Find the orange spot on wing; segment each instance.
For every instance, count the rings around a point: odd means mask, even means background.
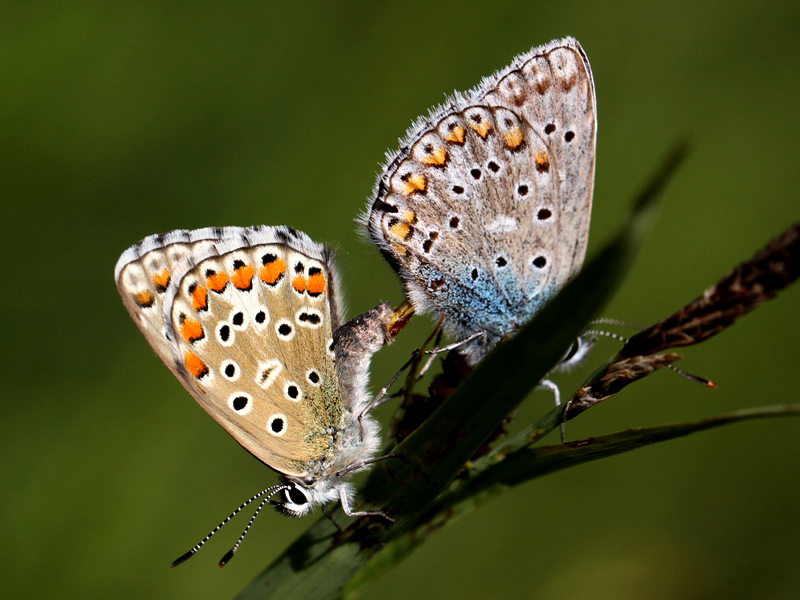
[[[220,273],[214,273],[210,274],[207,278],[208,288],[218,293],[223,292],[229,281],[229,276],[224,272]]]
[[[389,231],[398,238],[405,239],[408,235],[411,230],[411,226],[407,223],[402,221],[398,221],[389,227]]]
[[[418,192],[425,192],[427,187],[427,181],[424,175],[409,173],[400,178],[404,182],[403,193],[409,195]]]
[[[517,150],[522,144],[524,140],[523,133],[519,127],[515,127],[507,131],[503,134],[505,143],[508,149],[512,150]]]
[[[183,322],[180,328],[181,334],[187,342],[192,343],[196,342],[204,337],[204,331],[202,326],[198,321],[187,318]]]
[[[317,273],[312,275],[308,277],[307,288],[309,295],[318,295],[326,290],[326,283],[325,276],[321,273]]]
[[[274,285],[286,271],[286,264],[284,260],[278,257],[277,259],[265,265],[260,269],[259,274],[260,278],[266,283],[270,285]]]
[[[232,282],[237,289],[244,290],[250,289],[252,284],[252,279],[255,273],[255,269],[252,265],[248,264],[237,268],[232,277]]]
[[[404,216],[406,221],[410,224],[416,224],[418,219],[416,214],[413,210],[409,210],[408,209],[404,210]]]
[[[155,296],[148,290],[143,291],[133,295],[134,300],[139,307],[143,308],[149,308],[154,304],[155,300]]]
[[[546,152],[542,150],[537,150],[534,154],[534,159],[536,166],[537,170],[541,172],[549,172],[550,163],[549,158]]]
[[[208,293],[206,288],[202,286],[197,286],[191,291],[192,299],[192,304],[195,311],[207,310],[208,306]]]
[[[159,273],[152,274],[152,279],[157,291],[163,293],[166,289],[169,284],[171,277],[169,270],[165,268],[164,270]]]
[[[403,246],[395,242],[392,246],[395,254],[402,258],[408,257],[409,251]]]
[[[297,292],[301,293],[307,290],[307,278],[301,275],[297,275],[292,281],[292,286]]]
[[[445,141],[446,141],[452,144],[463,144],[465,137],[465,128],[459,125],[452,128],[448,134],[444,137]]]
[[[469,123],[470,127],[482,138],[485,139],[492,128],[491,124],[487,119],[483,119],[478,123],[471,121]]]
[[[185,354],[185,365],[190,374],[196,378],[199,379],[208,374],[209,370],[207,365],[197,355],[190,351]]]
[[[447,160],[447,153],[446,149],[442,146],[440,146],[424,157],[422,162],[427,165],[434,166],[440,166],[445,164]]]

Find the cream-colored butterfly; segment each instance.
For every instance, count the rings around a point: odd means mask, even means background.
[[[279,508],[288,515],[303,516],[315,506],[339,500],[346,514],[360,516],[382,513],[353,511],[349,474],[367,467],[379,446],[378,427],[365,411],[370,401],[367,390],[369,358],[387,342],[392,310],[386,303],[341,326],[339,282],[331,250],[290,227],[259,227],[249,228],[226,227],[176,231],[149,237],[122,253],[114,274],[125,307],[153,349],[196,401],[248,451],[284,477],[282,484],[268,488],[247,502],[263,497],[259,510],[279,491],[285,496]],[[204,543],[211,534],[172,565],[188,560]],[[227,562],[242,540],[222,560]]]

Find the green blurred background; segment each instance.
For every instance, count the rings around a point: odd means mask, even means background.
[[[124,249],[150,233],[212,225],[289,224],[338,245],[352,316],[383,300],[400,301],[400,286],[377,253],[358,238],[353,219],[364,208],[379,162],[413,120],[453,90],[468,88],[524,50],[568,33],[580,39],[593,65],[599,110],[597,177],[590,255],[615,231],[636,191],[676,139],[690,135],[695,151],[670,186],[653,234],[605,315],[650,324],[683,305],[799,217],[797,191],[800,186],[800,4],[738,1],[612,2],[299,2],[171,2],[7,2],[0,4],[0,255],[11,260],[3,284],[0,548],[0,594],[5,598],[230,598],[311,523],[266,512],[224,572],[215,566],[245,524],[237,521],[189,563],[173,571],[167,565],[246,498],[277,478],[247,454],[195,405],[153,354],[121,306],[113,281],[114,262]],[[524,485],[442,532],[362,596],[369,599],[446,598],[800,598],[800,422],[789,419],[732,426],[578,468]],[[796,401],[800,290],[795,286],[716,338],[688,351],[680,366],[719,382],[714,392],[663,371],[569,425],[571,439],[634,427],[713,415],[741,407]],[[384,383],[431,327],[422,319],[374,362],[373,382]],[[582,372],[558,379],[565,394],[618,346],[604,341]],[[527,423],[550,407],[552,395],[537,392],[516,419]]]

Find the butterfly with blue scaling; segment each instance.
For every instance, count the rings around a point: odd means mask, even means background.
[[[276,505],[287,515],[302,516],[318,505],[340,501],[345,513],[352,516],[384,515],[378,512],[353,511],[349,475],[370,465],[380,444],[377,425],[365,411],[369,401],[367,388],[370,357],[391,339],[388,328],[394,311],[385,303],[342,325],[338,274],[331,250],[290,227],[226,227],[183,231],[151,236],[121,254],[114,273],[125,307],[153,349],[199,405],[255,457],[284,476],[282,482],[257,494],[235,512],[263,496],[257,512],[276,494],[283,493],[283,502]],[[180,564],[198,551],[210,535],[172,565]],[[241,543],[241,538],[221,563],[227,562]]]
[[[442,320],[445,331],[465,342],[460,349],[471,365],[476,363],[501,340],[529,321],[582,266],[588,239],[594,179],[596,124],[596,106],[593,79],[586,55],[577,40],[568,37],[530,50],[468,92],[455,95],[415,123],[400,142],[400,151],[388,154],[361,224],[403,281],[407,296],[417,313],[431,313]],[[586,354],[586,340],[581,340],[579,354]]]

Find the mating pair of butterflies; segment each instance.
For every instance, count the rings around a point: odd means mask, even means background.
[[[194,399],[250,453],[283,476],[282,483],[261,492],[262,506],[276,493],[282,493],[281,511],[299,517],[316,506],[339,500],[348,515],[380,514],[353,511],[349,475],[368,466],[380,445],[377,425],[369,416],[368,368],[371,356],[389,341],[393,310],[385,303],[343,325],[337,269],[331,250],[290,227],[210,228],[151,236],[122,253],[114,273],[124,304],[149,343]],[[567,37],[529,51],[467,93],[455,95],[412,125],[397,152],[389,154],[361,224],[402,280],[414,311],[441,317],[445,330],[459,340],[482,333],[459,349],[473,365],[504,337],[528,321],[581,268],[587,245],[594,177],[596,118],[594,85],[587,57],[577,41]],[[176,563],[194,554],[202,542]]]

